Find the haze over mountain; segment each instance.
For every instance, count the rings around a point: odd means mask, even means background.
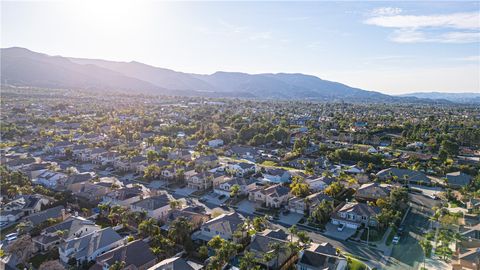
[[[119,62],[95,59],[71,58],[59,56],[50,56],[23,48],[14,47],[1,50],[1,64],[2,85],[24,86],[54,88],[126,91],[130,93],[141,93],[221,97],[240,97],[268,99],[308,99],[331,100],[372,101],[386,102],[402,100],[411,101],[417,99],[410,97],[395,97],[377,92],[364,90],[352,87],[336,82],[321,79],[312,75],[278,73],[252,74],[220,71],[209,75],[192,74],[179,72],[168,69],[156,67],[137,62]]]
[[[461,103],[480,103],[480,93],[467,92],[461,93],[456,93],[434,92],[416,92],[414,93],[410,93],[402,95],[400,96],[407,97],[414,97],[426,99],[439,100],[447,100],[452,102]]]

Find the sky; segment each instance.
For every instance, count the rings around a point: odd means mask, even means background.
[[[273,73],[282,72],[311,74],[323,79],[341,82],[351,86],[392,94],[398,94],[423,91],[454,92],[480,92],[480,1],[456,2],[435,1],[421,2],[406,1],[398,2],[359,1],[323,2],[185,2],[76,0],[48,2],[40,1],[1,1],[1,47],[23,47],[45,54],[124,61],[135,61],[184,72],[208,74],[218,71],[233,71],[251,73]]]

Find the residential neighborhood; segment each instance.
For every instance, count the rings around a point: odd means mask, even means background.
[[[28,89],[29,96],[7,90],[2,93],[1,164],[1,264],[4,269],[196,269],[336,269],[479,269],[480,247],[480,111],[478,107],[455,105],[440,107],[411,104],[408,110],[398,104],[377,105],[348,103],[249,101],[118,95],[113,103],[108,97],[91,97],[82,92],[51,90],[50,95],[43,95],[39,89]]]

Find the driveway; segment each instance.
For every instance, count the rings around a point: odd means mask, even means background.
[[[243,200],[236,205],[237,207],[237,211],[248,214],[252,215],[254,212],[256,207],[256,203],[250,201],[246,199],[244,200]]]
[[[298,213],[294,213],[290,212],[289,214],[285,215],[282,213],[280,213],[278,222],[281,223],[286,226],[289,227],[298,223],[303,217],[303,215]]]
[[[340,240],[345,240],[354,235],[356,231],[356,229],[349,228],[345,227],[344,228],[342,231],[338,231],[338,225],[335,225],[330,222],[326,224],[325,228],[324,235]]]
[[[206,202],[217,206],[223,204],[228,198],[229,197],[225,196],[221,199],[218,197],[222,196],[216,193],[212,192],[203,196],[202,199],[206,200]]]
[[[175,195],[179,195],[187,197],[191,195],[192,193],[196,191],[197,190],[190,188],[186,188],[186,187],[184,188],[178,188],[174,189],[174,191]]]

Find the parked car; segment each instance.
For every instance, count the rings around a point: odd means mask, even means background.
[[[392,243],[394,244],[398,244],[400,240],[400,236],[397,235],[393,238]]]
[[[344,224],[340,224],[337,228],[338,231],[343,231],[343,230],[345,226]]]
[[[404,233],[404,227],[399,227],[397,231],[397,235],[400,236]]]

